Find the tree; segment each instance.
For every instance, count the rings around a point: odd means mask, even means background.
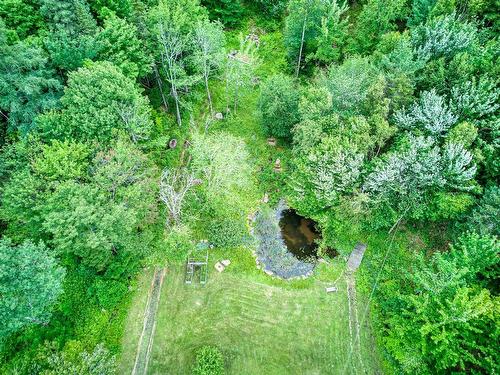
[[[500,188],[497,186],[488,186],[486,189],[477,206],[473,209],[471,214],[467,217],[465,225],[463,227],[469,230],[475,231],[483,235],[487,235],[500,236]]]
[[[47,56],[41,48],[24,42],[18,42],[12,45],[2,43],[2,32],[0,23],[0,48],[2,52],[0,56],[0,113],[8,123],[9,127],[12,131],[18,131],[24,136],[34,127],[36,115],[43,111],[57,107],[62,87],[60,81],[56,78],[55,71],[49,67]]]
[[[349,22],[348,23],[348,17],[342,17],[347,12],[349,8],[346,1],[341,5],[335,0],[331,0],[331,4],[328,6],[326,15],[322,17],[320,32],[316,39],[317,47],[315,53],[310,56],[319,62],[326,64],[332,62],[338,62],[343,54],[343,49],[347,39]]]
[[[0,242],[0,296],[0,340],[28,325],[35,324],[46,324],[50,319],[52,307],[62,292],[62,283],[65,272],[57,263],[43,243],[35,244],[30,241],[26,241],[19,245],[14,245],[10,239],[4,237]]]
[[[402,128],[415,131],[420,130],[433,136],[444,136],[450,127],[455,124],[458,118],[449,108],[442,97],[437,94],[434,89],[429,92],[423,92],[418,102],[413,104],[410,110],[402,110],[397,112],[394,117],[395,124]]]
[[[340,66],[332,65],[329,70],[328,75],[324,83],[331,95],[333,109],[344,115],[358,114],[363,113],[359,110],[363,107],[368,96],[369,86],[373,83],[374,77],[374,69],[367,58],[354,57],[347,60]]]
[[[168,215],[166,221],[167,226],[180,224],[182,209],[187,193],[200,182],[193,174],[181,169],[174,170],[168,169],[164,169],[161,176],[160,183],[160,199],[166,206]]]
[[[91,353],[84,351],[80,354],[79,358],[68,358],[69,356],[64,353],[57,352],[52,354],[48,359],[48,369],[43,372],[43,375],[70,375],[74,374],[91,375],[111,375],[116,374],[116,359],[102,343],[97,345]]]
[[[208,10],[211,20],[217,21],[221,21],[225,25],[233,28],[241,23],[241,21],[245,14],[245,9],[243,5],[241,0],[202,0],[201,2]]]
[[[290,184],[299,200],[303,197],[312,195],[315,202],[315,206],[321,209],[334,206],[342,195],[353,192],[356,187],[360,174],[363,161],[363,154],[358,151],[355,145],[339,137],[326,136],[308,155],[297,161],[296,165],[296,169],[290,180]]]
[[[407,373],[446,372],[475,368],[485,372],[495,372],[497,349],[490,345],[499,337],[494,328],[497,324],[498,300],[487,290],[478,286],[479,275],[494,264],[498,264],[498,240],[491,238],[480,239],[477,235],[465,235],[446,253],[437,252],[427,261],[420,255],[414,263],[412,272],[406,273],[405,282],[406,287],[396,292],[391,304],[386,342],[386,346]]]
[[[431,20],[424,25],[417,27],[412,34],[412,42],[416,49],[418,58],[426,61],[443,57],[448,60],[452,58],[457,53],[468,49],[472,46],[476,39],[476,29],[472,24],[458,20],[456,14],[453,13],[448,15],[436,18]]]
[[[42,0],[40,6],[40,12],[45,19],[49,30],[49,32],[44,41],[45,46],[49,52],[52,63],[57,67],[65,71],[73,70],[81,66],[86,59],[92,59],[96,54],[97,50],[95,41],[95,37],[98,29],[96,22],[92,16],[89,6],[85,0],[70,0],[66,1],[50,0]]]
[[[195,47],[194,56],[195,64],[201,72],[204,80],[210,112],[212,115],[213,109],[212,100],[209,87],[209,78],[223,67],[225,60],[225,37],[222,24],[218,22],[210,22],[206,20],[198,22],[194,31],[194,39]]]
[[[151,58],[147,52],[143,47],[143,43],[138,37],[138,31],[136,26],[114,15],[111,15],[104,20],[104,28],[97,34],[96,41],[98,48],[97,59],[110,61],[116,66],[120,68],[124,74],[131,79],[142,78],[151,71]]]
[[[299,95],[297,89],[293,80],[285,75],[279,74],[268,78],[262,85],[259,103],[259,107],[265,132],[269,135],[289,140],[291,137],[291,129],[299,121],[298,108]]]
[[[406,13],[405,1],[399,0],[369,0],[363,7],[357,19],[356,28],[358,30],[354,38],[351,49],[355,52],[361,54],[370,53],[380,40],[383,34],[396,29],[396,24],[398,20],[402,20],[406,17]]]
[[[42,25],[42,19],[36,7],[37,3],[23,0],[5,0],[0,3],[0,18],[2,18],[6,25],[9,42],[12,42],[24,39],[31,35],[35,35]]]
[[[424,216],[430,193],[437,191],[470,191],[474,185],[473,179],[476,169],[471,156],[461,145],[453,144],[441,150],[432,138],[416,137],[410,135],[403,149],[390,152],[381,159],[377,160],[373,169],[366,178],[363,185],[363,191],[369,194],[378,208],[384,207],[394,211],[395,221],[394,226],[404,217],[408,216],[417,218]]]
[[[61,101],[63,107],[62,112],[44,115],[49,117],[40,121],[40,131],[48,134],[49,138],[77,138],[81,140],[109,142],[115,131],[125,131],[135,142],[148,137],[151,128],[150,111],[147,98],[143,97],[133,81],[125,76],[119,69],[109,62],[96,62],[69,74],[68,83]]]
[[[22,241],[28,238],[38,240],[43,238],[41,204],[47,197],[46,190],[47,186],[45,182],[32,173],[28,168],[22,168],[21,170],[15,171],[10,179],[3,188],[0,214],[2,219],[7,222],[7,232],[10,237],[17,241]]]
[[[158,47],[159,55],[155,50],[155,56],[161,67],[163,74],[170,86],[170,92],[175,105],[177,123],[180,127],[182,123],[181,114],[181,91],[185,91],[199,80],[198,76],[189,71],[188,60],[192,53],[192,34],[197,21],[206,17],[197,0],[177,0],[173,1],[161,1],[158,6],[152,9],[149,15],[149,28],[155,39],[155,43]]]
[[[51,144],[41,145],[41,153],[35,157],[32,163],[32,169],[34,173],[42,177],[47,181],[58,181],[71,180],[84,181],[87,177],[91,150],[88,145],[72,141],[62,141],[54,140]]]
[[[320,33],[321,19],[326,13],[328,2],[323,0],[291,0],[288,6],[288,15],[285,22],[284,38],[285,44],[288,54],[290,60],[295,62],[296,66],[295,71],[295,77],[299,75],[303,58],[311,52],[314,52],[314,47],[308,45],[314,42],[316,38]]]

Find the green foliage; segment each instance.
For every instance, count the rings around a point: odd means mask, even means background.
[[[130,0],[89,0],[88,2],[92,10],[96,13],[98,17],[103,19],[111,14],[115,14],[121,18],[127,18],[132,14],[134,3]]]
[[[49,145],[43,145],[41,148],[41,154],[35,158],[32,164],[32,168],[35,174],[41,175],[45,179],[49,181],[78,180],[83,180],[87,176],[90,153],[91,152],[88,145],[71,141],[61,141],[55,140]]]
[[[445,372],[455,369],[463,371],[474,366],[488,372],[496,371],[497,366],[494,359],[497,353],[496,349],[486,343],[496,340],[498,333],[492,328],[497,324],[498,300],[486,289],[481,289],[477,284],[478,276],[492,265],[498,263],[498,243],[496,239],[488,238],[481,239],[478,235],[467,235],[459,240],[446,254],[437,253],[426,263],[421,257],[414,267],[414,271],[407,276],[412,286],[395,294],[394,304],[385,304],[392,317],[388,321],[386,346],[400,364],[405,372],[429,373],[434,369]],[[479,261],[478,257],[485,257]]]
[[[40,131],[48,137],[61,138],[76,138],[82,140],[98,140],[102,142],[109,142],[113,135],[120,130],[125,131],[134,142],[147,138],[151,129],[150,112],[147,99],[143,97],[133,81],[125,76],[119,69],[109,62],[93,63],[70,74],[61,103],[63,108],[60,112],[45,114],[39,122]]]
[[[412,41],[417,50],[417,54],[420,58],[425,60],[441,58],[450,59],[459,52],[464,51],[469,49],[475,41],[477,29],[470,23],[460,21],[454,13],[431,20],[424,25],[417,27],[412,34]]]
[[[291,129],[298,121],[298,103],[299,97],[297,89],[292,79],[284,75],[275,75],[267,79],[263,84],[261,90],[259,106],[261,113],[263,126],[266,133],[271,136],[287,139],[291,139]]]
[[[95,35],[97,31],[97,25],[90,12],[89,6],[85,0],[72,0],[68,1],[46,0],[41,0],[40,12],[45,19],[49,30],[48,34],[44,39],[45,46],[48,51],[52,61],[55,66],[65,71],[73,70],[81,66],[85,60],[95,57],[97,50],[95,43]]]
[[[202,0],[202,4],[208,9],[211,20],[219,20],[225,25],[229,27],[234,27],[240,24],[242,19],[245,14],[245,9],[243,5],[241,0]]]
[[[217,216],[209,223],[208,236],[208,241],[216,247],[236,247],[244,243],[244,241],[248,236],[248,232],[245,224],[244,217],[226,217]]]
[[[192,375],[222,375],[225,373],[224,368],[224,360],[223,356],[221,352],[217,347],[211,346],[204,346],[197,350],[196,357],[196,362],[193,368]]]
[[[0,242],[0,293],[2,297],[0,301],[0,343],[9,335],[29,325],[38,324],[46,324],[50,319],[52,307],[62,292],[62,282],[65,272],[58,264],[43,243],[35,244],[30,241],[26,241],[19,245],[14,245],[10,239],[4,237]]]
[[[49,65],[46,54],[42,48],[23,41],[10,45],[2,43],[2,31],[0,26],[0,47],[2,51],[0,55],[0,109],[7,120],[10,129],[15,132],[19,131],[22,135],[26,135],[34,126],[36,116],[41,112],[57,106],[61,90],[61,84],[54,71]]]
[[[128,23],[123,19],[112,15],[104,20],[104,29],[96,36],[96,42],[99,47],[96,59],[109,61],[121,69],[124,75],[132,79],[141,78],[150,72],[151,58],[147,53],[143,47],[143,43],[138,36],[138,31],[135,25]]]
[[[261,11],[267,16],[269,16],[277,18],[281,16],[284,12],[286,8],[288,0],[251,0],[250,2],[258,6]]]
[[[329,71],[329,74],[325,83],[331,95],[332,105],[333,110],[345,115],[354,114],[359,114],[360,110],[367,100],[368,94],[368,89],[374,78],[374,70],[368,59],[355,57],[347,60],[341,66],[332,66]]]
[[[297,76],[304,64],[304,60],[318,60],[319,62],[326,63],[339,60],[345,39],[348,25],[347,20],[342,17],[348,8],[345,4],[341,5],[335,0],[328,1],[316,0],[293,0],[289,2],[287,16],[285,21],[284,40],[290,62],[294,66]]]
[[[484,235],[491,235],[500,236],[500,188],[497,186],[491,186],[486,189],[477,206],[472,211],[463,227],[469,230],[473,230]]]
[[[374,48],[380,40],[383,34],[395,30],[397,25],[397,21],[402,20],[406,17],[407,13],[406,2],[401,0],[369,0],[363,7],[357,19],[356,28],[357,31],[351,43],[350,49],[359,54],[366,54],[372,52]]]
[[[2,0],[0,3],[0,18],[3,20],[8,31],[8,38],[11,43],[18,40],[22,40],[29,36],[37,33],[42,24],[42,19],[37,7],[37,2],[24,0]]]
[[[121,281],[113,280],[109,280],[98,278],[94,286],[97,299],[100,306],[105,309],[112,309],[118,305],[124,298],[128,291],[128,286]]]

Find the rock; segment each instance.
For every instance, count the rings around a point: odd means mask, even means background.
[[[226,267],[230,265],[231,263],[232,262],[228,259],[225,259],[221,261],[222,265],[224,265]]]
[[[268,203],[269,201],[269,197],[268,193],[265,193],[262,199],[263,204],[264,203]]]
[[[168,145],[170,149],[174,149],[177,145],[177,140],[175,139],[171,139],[168,144]]]
[[[274,138],[268,138],[267,141],[268,145],[272,146],[276,146],[276,139]]]
[[[215,269],[219,272],[225,271],[223,270],[225,269],[224,265],[223,265],[219,262],[217,262],[214,267],[215,267]]]
[[[272,276],[275,274],[273,272],[266,269],[264,269],[264,271],[267,275]]]
[[[277,159],[276,160],[274,164],[274,169],[276,172],[280,172],[282,168],[281,167],[281,162],[279,158]]]
[[[215,115],[215,119],[220,120],[222,120],[224,117],[222,113],[221,112],[217,112]]]

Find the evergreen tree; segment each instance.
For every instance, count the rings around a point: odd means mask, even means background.
[[[30,241],[26,241],[19,245],[14,245],[10,239],[4,237],[0,242],[0,293],[2,297],[0,301],[0,342],[9,335],[29,325],[36,324],[46,324],[50,319],[52,307],[62,292],[62,283],[65,272],[58,264],[43,243],[35,244]]]

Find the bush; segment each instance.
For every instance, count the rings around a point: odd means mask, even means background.
[[[224,374],[224,361],[223,356],[220,350],[213,346],[204,346],[198,350],[196,356],[196,363],[193,369],[193,375],[220,375]]]
[[[299,121],[298,108],[299,95],[296,88],[293,79],[282,74],[278,74],[267,79],[263,84],[260,99],[259,106],[262,117],[262,123],[265,131],[268,135],[291,140],[291,129]]]
[[[239,218],[220,218],[220,217],[213,220],[210,224],[208,231],[208,241],[217,247],[236,247],[242,244],[245,238],[248,233],[244,222]]]
[[[122,282],[114,280],[98,279],[95,283],[94,287],[96,292],[97,299],[101,308],[108,309],[108,310],[112,309],[120,303],[124,298],[128,292],[128,286]]]

